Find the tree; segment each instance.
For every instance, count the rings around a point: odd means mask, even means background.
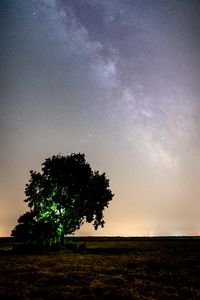
[[[31,178],[26,186],[25,191],[26,198],[24,201],[28,203],[30,210],[19,218],[18,223],[12,232],[13,237],[50,244],[58,243],[64,245],[64,236],[72,233],[79,228],[85,222],[93,223],[94,228],[97,230],[99,226],[104,227],[104,220],[103,211],[112,199],[113,195],[109,187],[109,181],[106,177],[105,173],[100,174],[98,171],[92,171],[90,164],[86,162],[84,154],[73,154],[67,156],[59,155],[55,155],[46,159],[42,166],[42,173],[30,170]]]

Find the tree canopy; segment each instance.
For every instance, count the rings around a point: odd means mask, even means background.
[[[31,177],[28,184],[26,184],[25,192],[26,198],[24,201],[28,203],[29,211],[27,212],[18,219],[18,223],[12,232],[12,236],[22,240],[53,244],[57,243],[64,244],[64,235],[70,234],[79,228],[85,222],[92,223],[96,230],[99,226],[103,227],[105,223],[103,213],[104,208],[109,206],[108,205],[114,196],[109,188],[109,181],[106,177],[105,173],[100,174],[99,171],[92,171],[91,167],[85,159],[85,155],[80,153],[76,154],[72,153],[71,155],[64,156],[59,154],[46,159],[42,166],[42,173],[31,170],[30,173]]]

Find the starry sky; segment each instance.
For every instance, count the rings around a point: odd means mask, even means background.
[[[20,214],[27,211],[27,205],[23,202],[25,186],[30,177],[28,172],[32,169],[40,171],[45,158],[61,153],[65,155],[78,152],[85,153],[86,159],[94,170],[105,172],[110,180],[110,187],[115,195],[109,207],[105,212],[105,228],[95,231],[91,224],[85,224],[76,235],[148,236],[159,235],[200,235],[200,56],[200,1],[196,0],[14,0],[0,0],[0,176],[0,236],[9,236]]]

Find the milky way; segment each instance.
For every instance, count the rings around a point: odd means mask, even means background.
[[[149,235],[166,234],[191,235],[200,233],[200,204],[199,200],[200,190],[200,79],[200,8],[199,1],[152,0],[133,1],[61,0],[19,1],[13,0],[0,2],[1,42],[1,113],[0,117],[1,153],[0,235],[9,235],[18,217],[27,208],[23,202],[25,185],[29,178],[29,169],[40,170],[40,166],[46,157],[59,153],[83,152],[93,168],[106,172],[115,196],[112,203],[106,213],[106,227],[98,232],[94,232],[91,226],[85,226],[76,234],[123,235]]]

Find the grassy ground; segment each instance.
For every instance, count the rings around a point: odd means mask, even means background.
[[[38,254],[15,254],[9,251],[11,244],[9,240],[0,243],[0,299],[83,299],[87,300],[92,299],[200,299],[200,240],[130,240],[126,239],[120,240],[100,240],[90,239],[85,241],[87,249],[82,252],[74,252],[66,251],[54,253]],[[79,239],[74,242],[80,243]]]

